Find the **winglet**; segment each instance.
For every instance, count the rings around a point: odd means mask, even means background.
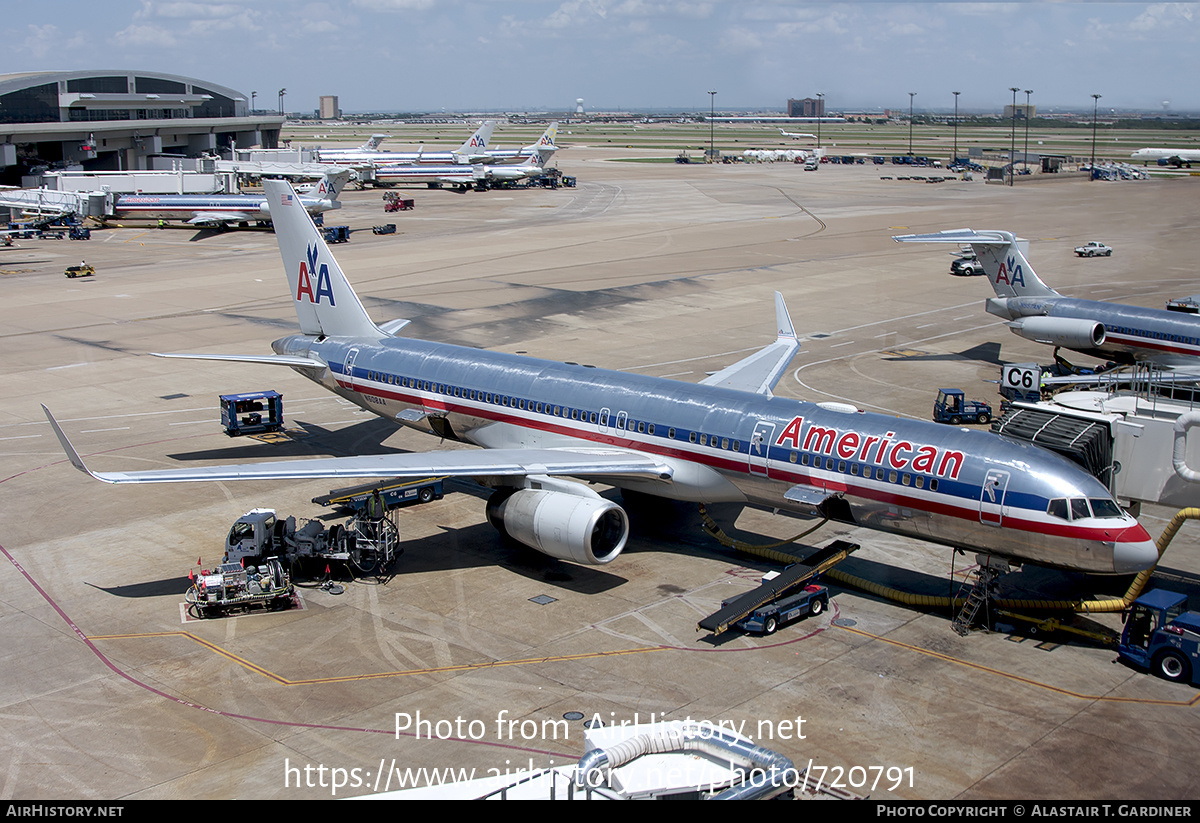
[[[41,407],[57,437],[61,446],[74,467],[80,471],[96,479],[106,482],[112,482],[96,474],[86,467],[80,456],[68,439],[58,423],[46,406],[42,403]]]
[[[796,340],[797,336],[782,294],[776,290],[775,296],[778,336],[778,340],[782,341],[787,340]]]
[[[753,354],[700,381],[701,385],[727,388],[771,396],[771,391],[776,385],[800,346],[784,300],[780,292],[775,292],[777,340]]]

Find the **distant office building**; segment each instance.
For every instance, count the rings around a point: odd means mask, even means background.
[[[789,99],[787,108],[789,117],[824,117],[825,113],[824,98],[805,98],[803,99]]]
[[[247,96],[229,88],[198,79],[155,72],[83,70],[0,74],[0,181],[17,184],[23,169],[41,166],[82,168],[88,170],[133,170],[150,168],[150,157],[162,154],[195,156],[215,152],[230,145],[276,147],[283,117],[251,114]]]
[[[1016,119],[1033,119],[1036,115],[1036,105],[1029,105],[1019,104],[1015,106],[1007,103],[1004,107],[1003,119],[1009,120],[1014,119],[1014,110]]]
[[[338,119],[340,116],[340,111],[338,103],[338,96],[320,96],[319,101],[319,119]]]

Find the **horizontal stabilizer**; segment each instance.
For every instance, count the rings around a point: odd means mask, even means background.
[[[212,360],[271,365],[280,365],[298,368],[312,368],[325,369],[327,364],[322,361],[305,357],[285,355],[242,355],[183,353],[150,353],[155,357],[201,360]]]
[[[777,320],[777,340],[773,343],[744,359],[700,381],[701,385],[717,387],[768,395],[778,382],[800,346],[782,295],[775,291],[775,301]]]
[[[379,330],[389,335],[394,336],[403,328],[408,325],[411,321],[407,319],[396,319],[385,323],[379,326]]]
[[[993,231],[978,231],[965,228],[932,233],[895,236],[891,239],[898,242],[940,243],[1006,246],[1013,242],[1013,236],[1007,232]]]
[[[442,476],[475,478],[550,475],[671,479],[672,468],[643,454],[617,451],[597,451],[593,452],[525,449],[471,450],[355,456],[130,472],[95,472],[87,468],[51,413],[43,406],[47,418],[73,466],[92,477],[107,483],[159,483],[252,480],[341,478],[392,478]]]

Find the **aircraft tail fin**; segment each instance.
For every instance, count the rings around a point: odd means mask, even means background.
[[[380,147],[387,136],[386,134],[372,134],[367,142],[364,143],[360,148],[361,151],[376,151],[380,150]]]
[[[1059,295],[1039,278],[1027,258],[1022,246],[1027,249],[1027,241],[1018,240],[1011,232],[993,230],[977,231],[969,229],[956,229],[937,233],[894,236],[894,241],[958,244],[969,244],[975,253],[991,283],[997,297],[1003,298],[1018,297],[1050,297]]]
[[[371,320],[289,182],[282,180],[264,180],[263,184],[301,330],[305,334],[343,337],[376,337],[382,333]]]
[[[557,150],[556,139],[559,123],[555,120],[549,126],[537,141],[529,146],[525,147],[524,151],[536,153],[540,153],[548,150],[551,152]]]
[[[331,200],[337,200],[340,194],[353,175],[353,170],[348,168],[334,166],[318,181],[296,188],[296,192],[309,196]]]
[[[458,150],[457,153],[469,156],[473,155],[482,154],[490,143],[492,134],[496,124],[496,121],[489,120],[484,122],[462,145]]]

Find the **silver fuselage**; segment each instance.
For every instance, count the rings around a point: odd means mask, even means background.
[[[797,490],[830,496],[836,517],[866,527],[1017,560],[1098,573],[1131,572],[1151,566],[1158,556],[1144,529],[1126,513],[1064,519],[1047,511],[1052,499],[1113,501],[1105,486],[1070,462],[1040,448],[983,432],[869,413],[836,411],[806,402],[406,338],[338,339],[295,335],[274,341],[276,353],[306,356],[327,363],[327,368],[297,368],[301,373],[367,410],[413,427],[487,448],[626,450],[653,455],[673,468],[670,481],[611,479],[611,484],[676,500],[743,503],[791,511],[807,511],[794,502]]]
[[[1200,315],[1120,304],[1056,296],[1041,297],[1023,296],[988,300],[988,312],[1012,320],[1020,318],[1041,316],[1087,320],[1103,324],[1105,341],[1097,348],[1079,348],[1075,350],[1096,356],[1150,362],[1165,366],[1200,365]]]

